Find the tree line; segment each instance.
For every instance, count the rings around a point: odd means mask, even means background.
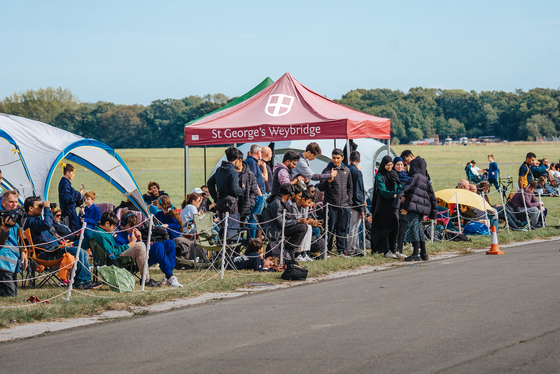
[[[560,131],[560,114],[559,110],[560,90],[537,88],[528,91],[518,90],[514,92],[496,91],[469,92],[458,89],[447,90],[417,87],[405,92],[399,90],[381,89],[356,89],[345,94],[337,102],[366,113],[391,119],[391,133],[393,143],[405,143],[430,137],[436,134],[464,134],[470,137],[495,136],[507,140],[533,140],[540,137],[556,136]],[[199,96],[189,96],[182,99],[155,100],[148,105],[119,105],[109,102],[83,103],[68,89],[50,87],[11,95],[0,102],[0,112],[38,120],[87,138],[94,138],[114,148],[170,148],[183,146],[183,128],[185,124],[217,109],[234,99],[222,94]]]

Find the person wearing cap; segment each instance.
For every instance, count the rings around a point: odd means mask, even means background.
[[[210,196],[208,186],[204,185],[200,187],[200,189],[202,198],[202,202],[200,207],[201,211],[206,212],[213,211],[215,207],[216,204],[211,201],[209,197]],[[196,188],[194,189],[193,189],[192,193],[197,193],[198,189]]]

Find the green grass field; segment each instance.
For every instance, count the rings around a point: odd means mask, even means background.
[[[240,287],[247,287],[246,282],[282,283],[279,273],[256,273],[242,271],[238,274],[228,272],[222,281],[213,270],[200,278],[203,273],[191,271],[176,271],[180,282],[190,286],[175,290],[167,288],[127,294],[117,294],[107,290],[90,291],[89,296],[74,292],[69,303],[57,297],[48,305],[37,305],[26,307],[26,299],[33,295],[45,300],[61,293],[63,289],[46,288],[38,290],[21,289],[17,298],[5,298],[0,301],[0,328],[38,321],[48,321],[90,315],[109,310],[127,309],[132,305],[145,305],[181,297],[195,296],[201,293],[234,290]],[[397,146],[393,148],[398,154],[405,149],[411,149],[413,153],[426,159],[435,190],[454,188],[458,181],[465,177],[464,167],[467,162],[474,158],[482,169],[487,167],[486,156],[493,153],[503,176],[509,174],[516,180],[517,170],[528,151],[535,152],[539,158],[546,157],[553,162],[560,157],[557,144],[507,144],[445,147],[437,146]],[[184,196],[184,149],[125,149],[117,151],[127,164],[142,192],[146,192],[148,181],[157,181],[170,196],[175,206],[179,206]],[[528,232],[508,232],[504,229],[498,234],[500,244],[554,236],[558,235],[558,218],[560,214],[560,198],[543,198],[549,212],[547,225],[556,226]],[[318,261],[304,264],[309,270],[309,278],[340,270],[357,268],[367,265],[377,265],[393,261],[376,255],[349,259],[332,257],[327,261]],[[94,190],[98,197],[96,202],[112,202],[118,204],[124,197],[105,181],[91,172],[78,167],[73,185],[77,187],[83,182],[88,190]],[[436,243],[427,247],[430,253],[449,251],[466,251],[470,248],[489,248],[490,237],[472,237],[472,242],[452,242]],[[190,149],[191,188],[204,184],[204,170],[203,149]],[[224,148],[208,148],[207,170],[208,176],[218,159],[223,155]],[[50,200],[57,202],[58,177],[50,190]],[[159,279],[163,277],[159,269],[150,270],[152,278]],[[492,203],[500,203],[499,194],[491,194]],[[7,307],[24,306],[12,309]]]

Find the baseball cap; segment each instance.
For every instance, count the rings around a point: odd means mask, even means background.
[[[193,193],[202,194],[203,192],[204,191],[200,188],[194,188],[191,193]]]

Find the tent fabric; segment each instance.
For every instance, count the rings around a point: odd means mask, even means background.
[[[187,126],[204,118],[231,107],[241,103],[242,102],[253,96],[257,93],[261,91],[265,88],[273,84],[274,82],[269,76],[260,83],[252,89],[243,95],[231,101],[225,105],[207,114],[188,123],[187,122]]]
[[[55,171],[60,162],[64,159],[84,167],[94,172],[106,180],[129,198],[147,216],[147,209],[135,181],[124,162],[113,149],[98,141],[91,139],[85,139],[79,136],[40,122],[20,117],[0,113],[0,168],[6,181],[18,190],[20,197],[24,199],[29,196],[42,196],[48,200],[48,191]]]
[[[387,155],[387,145],[374,139],[355,139],[354,143],[360,153],[361,159],[359,166],[362,171],[365,190],[369,195],[373,185],[375,171],[383,156]],[[322,153],[314,160],[309,162],[310,167],[314,173],[320,174],[331,160],[332,151],[335,147],[335,140],[313,140],[320,146]],[[282,162],[284,154],[287,150],[292,150],[303,153],[310,140],[296,140],[292,141],[280,141],[274,143],[274,164]],[[257,144],[261,146],[269,146],[270,142],[259,142],[255,143],[246,143],[236,147],[245,155],[247,155],[252,144]],[[346,139],[336,139],[336,148],[344,149],[346,143]],[[225,154],[217,163],[212,172],[212,175],[226,158]],[[393,157],[397,156],[391,148],[390,154]],[[311,181],[312,185],[318,183],[318,181]]]
[[[390,120],[366,114],[349,108],[334,102],[305,87],[293,78],[290,74],[286,73],[279,80],[243,102],[202,118],[185,126],[185,146],[196,146],[250,142],[313,139],[352,139],[367,138],[390,139]]]

